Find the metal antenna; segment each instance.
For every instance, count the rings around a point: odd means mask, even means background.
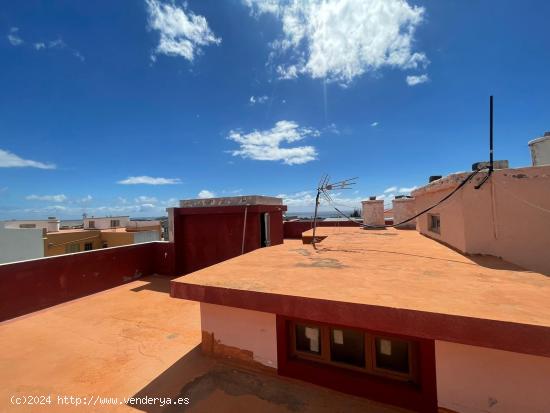
[[[338,190],[351,189],[351,186],[356,184],[355,180],[359,178],[356,177],[332,183],[330,183],[330,177],[326,173],[320,180],[317,189],[317,193],[315,201],[315,209],[313,223],[313,228],[312,245],[316,250],[316,244],[317,240],[315,236],[316,235],[316,231],[318,215],[318,209],[320,202],[320,196],[322,195],[328,202],[332,202],[332,199],[329,194],[329,191]]]
[[[490,156],[488,173],[479,184],[475,186],[475,189],[480,189],[485,182],[489,179],[492,174],[494,170],[494,150],[493,127],[494,123],[493,118],[493,95],[490,96],[489,119],[489,158]]]

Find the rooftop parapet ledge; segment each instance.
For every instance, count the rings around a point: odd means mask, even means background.
[[[258,205],[282,205],[283,203],[281,198],[257,195],[247,195],[245,196],[223,197],[200,199],[189,199],[180,201],[180,207],[185,208],[208,207],[231,206]]]

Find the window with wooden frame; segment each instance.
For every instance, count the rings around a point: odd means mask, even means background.
[[[288,321],[290,354],[295,358],[318,362],[375,375],[383,376],[399,380],[417,382],[417,343],[399,338],[379,335],[361,330],[322,325],[312,324],[306,322]]]

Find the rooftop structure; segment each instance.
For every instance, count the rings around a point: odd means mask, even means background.
[[[284,245],[256,251],[172,281],[172,296],[201,302],[203,351],[275,369],[280,374],[312,382],[414,410],[434,412],[438,406],[462,412],[460,405],[481,410],[489,397],[501,400],[512,410],[527,407],[521,411],[543,411],[529,408],[550,408],[550,403],[542,386],[532,386],[533,380],[540,383],[550,377],[550,281],[547,276],[529,272],[495,257],[467,257],[414,231],[385,230],[365,231],[359,228],[319,228],[318,236],[325,237],[316,250],[297,241],[287,241]],[[515,397],[507,391],[512,384],[519,396]],[[484,360],[487,370],[479,371],[480,360]],[[333,351],[335,344],[345,344],[337,353]],[[365,355],[364,350],[372,345],[376,348]],[[460,394],[454,391],[457,386],[463,390]]]
[[[107,217],[85,217],[83,220],[84,229],[104,229],[122,227],[126,227],[130,221],[129,216],[109,216]]]

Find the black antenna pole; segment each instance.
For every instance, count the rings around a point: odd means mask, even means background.
[[[481,188],[485,182],[489,179],[492,174],[494,170],[494,159],[493,130],[493,95],[490,95],[490,124],[489,155],[489,166],[487,174],[481,181],[479,184],[474,187],[476,190]]]
[[[489,174],[493,173],[494,166],[493,151],[493,95],[491,95],[490,98],[490,163]]]

